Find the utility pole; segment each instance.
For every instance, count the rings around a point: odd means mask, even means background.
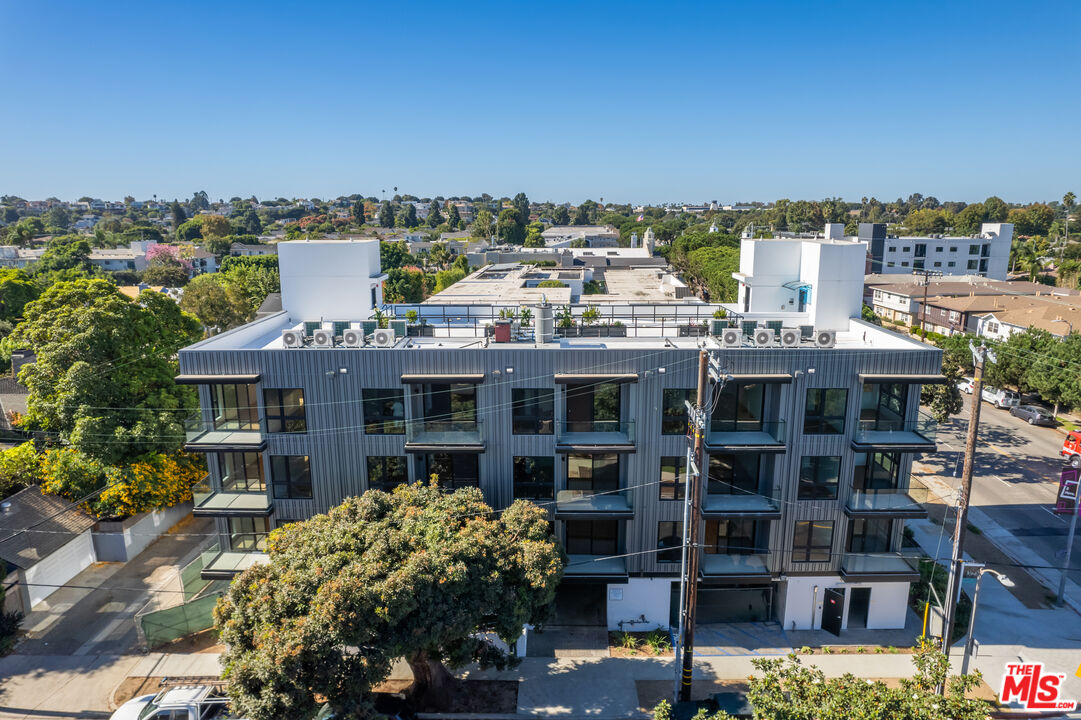
[[[925,331],[925,324],[926,306],[929,284],[929,278],[933,276],[941,276],[943,272],[923,269],[914,269],[911,274],[922,276],[924,281],[923,285],[924,289],[923,294],[923,300],[921,304],[920,313],[919,330]]]
[[[1065,557],[1056,600],[1056,605],[1060,607],[1064,604],[1064,599],[1067,579],[1070,566],[1073,545],[1076,529],[1079,510],[1078,501],[1078,486],[1075,485],[1073,503],[1070,520],[1065,551]]]
[[[972,398],[970,406],[970,417],[965,445],[964,462],[958,496],[958,507],[956,515],[953,547],[945,603],[945,615],[943,627],[943,652],[948,658],[952,633],[956,618],[956,607],[960,592],[962,577],[963,548],[966,530],[968,506],[971,493],[974,460],[981,406],[982,380],[985,360],[989,359],[995,363],[995,355],[984,346],[977,347],[970,342],[974,365],[974,377]]]
[[[702,475],[703,463],[704,435],[708,419],[705,412],[709,363],[709,353],[704,349],[700,351],[699,360],[696,403],[690,416],[691,428],[694,434],[693,448],[688,466],[688,487],[685,492],[683,571],[681,579],[680,638],[678,642],[680,661],[676,663],[677,679],[676,701],[689,701],[691,693],[694,635],[699,567],[699,544],[701,518]]]

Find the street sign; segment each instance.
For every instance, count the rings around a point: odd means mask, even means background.
[[[962,565],[962,577],[966,579],[973,579],[978,577],[981,570],[985,567],[985,563],[963,562]]]
[[[1068,514],[1074,511],[1078,506],[1077,502],[1079,490],[1079,484],[1081,484],[1081,468],[1064,467],[1061,472],[1060,481],[1054,513]]]

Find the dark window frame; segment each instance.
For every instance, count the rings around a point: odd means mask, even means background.
[[[711,453],[708,460],[707,471],[707,495],[740,495],[759,494],[762,468],[762,455],[752,453]]]
[[[271,530],[269,518],[264,517],[241,516],[228,518],[228,528],[230,543],[230,550],[237,552],[265,552],[267,539]]]
[[[893,519],[885,518],[875,518],[871,519],[858,518],[851,520],[846,545],[847,552],[859,554],[882,553],[890,553],[893,534]]]
[[[613,492],[620,489],[621,463],[620,455],[612,453],[585,454],[576,453],[567,455],[567,477],[566,484],[568,490],[580,490],[593,493],[602,492]],[[581,458],[589,458],[589,476],[571,476],[571,469],[576,465],[572,461]],[[604,460],[598,469],[598,459]],[[583,463],[580,467],[586,467]]]
[[[407,458],[400,456],[388,456],[368,455],[366,459],[367,479],[367,489],[372,490],[379,490],[390,493],[395,487],[409,483]],[[397,480],[387,479],[373,480],[373,477],[390,478],[400,475]],[[397,468],[389,467],[396,464]]]
[[[761,530],[758,520],[747,518],[708,519],[705,525],[704,552],[708,554],[731,555],[748,555],[763,552],[758,543],[758,537]]]
[[[837,498],[840,476],[842,456],[801,456],[798,491],[797,500],[829,500]],[[823,473],[829,473],[823,480]]]
[[[762,427],[765,405],[766,386],[762,383],[727,383],[717,398],[715,407],[710,419],[710,432],[727,432],[760,431]]]
[[[568,555],[604,556],[615,555],[619,553],[620,531],[618,520],[567,520],[564,524],[564,546]]]
[[[685,435],[688,430],[688,417],[685,402],[689,401],[693,402],[696,393],[695,389],[675,388],[664,388],[662,394],[662,410],[661,431],[662,435]]]
[[[803,424],[803,434],[814,435],[839,435],[845,432],[848,401],[848,388],[808,388],[806,393]],[[827,412],[832,406],[835,410],[838,395],[841,399],[841,414]],[[812,411],[812,397],[816,408]]]
[[[440,465],[444,466],[443,472],[450,477],[440,476],[439,481],[439,487],[452,491],[464,487],[480,487],[479,456],[474,453],[428,453],[423,456],[423,464],[425,471],[424,483],[429,483],[431,474],[440,474]]]
[[[682,521],[658,521],[657,526],[656,563],[678,563],[682,562],[683,526]]]
[[[660,461],[659,500],[664,501],[684,501],[686,488],[685,477],[687,466],[687,459],[685,455],[677,456],[661,456]]]
[[[554,458],[550,456],[513,456],[513,499],[542,500],[549,500],[554,498],[555,478],[555,465]]]
[[[400,435],[405,433],[405,394],[402,388],[366,388],[362,390],[362,412],[365,435]],[[389,413],[385,411],[388,407],[393,410]],[[400,409],[400,413],[392,412],[396,409]]]
[[[310,456],[304,455],[272,455],[270,459],[272,491],[274,499],[312,499],[313,495],[310,460]]]
[[[555,390],[550,388],[513,388],[512,393],[512,434],[539,435],[551,435],[554,431]]]
[[[792,556],[792,563],[827,563],[831,561],[832,557],[833,536],[835,531],[835,522],[831,520],[807,520],[803,521],[796,521],[793,535]],[[816,528],[828,528],[828,542],[822,542],[821,534],[816,535]],[[818,542],[814,542],[817,538]]]
[[[220,383],[209,386],[212,425],[215,430],[255,431],[260,430],[258,411],[258,402],[255,383]]]
[[[255,452],[217,452],[218,470],[222,492],[239,492],[266,493],[266,482],[262,454]],[[243,478],[236,477],[233,471],[238,469],[243,470]],[[248,471],[255,468],[255,478],[251,476]],[[239,458],[239,463],[233,461]]]
[[[303,388],[264,388],[263,392],[266,423],[266,433],[307,433]],[[299,397],[287,402],[286,393],[298,393]]]

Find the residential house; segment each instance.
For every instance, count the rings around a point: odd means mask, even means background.
[[[888,236],[885,223],[859,223],[858,240],[867,243],[869,250],[870,273],[897,274],[910,274],[915,270],[924,270],[945,275],[978,275],[997,280],[1006,280],[1014,228],[1011,223],[983,223],[979,233],[972,236]]]
[[[273,255],[277,254],[277,244],[247,244],[235,242],[231,244],[229,254],[233,256],[241,257],[258,256]]]
[[[553,226],[543,231],[542,235],[548,248],[558,248],[569,247],[576,241],[584,242],[586,247],[619,247],[619,230],[610,224],[604,226]]]

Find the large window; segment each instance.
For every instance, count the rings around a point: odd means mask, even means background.
[[[862,453],[856,455],[853,477],[853,489],[857,491],[872,492],[883,490],[894,490],[898,488],[899,484],[900,462],[901,458],[900,453]]]
[[[662,456],[660,466],[660,481],[659,500],[684,500],[685,494],[686,456]]]
[[[423,386],[423,416],[426,430],[439,432],[471,431],[476,429],[476,385],[469,383],[453,383],[449,384],[428,384]]]
[[[303,390],[298,388],[292,389],[264,389],[264,403],[266,411],[267,433],[279,433],[283,432],[298,433],[306,432],[306,423]]]
[[[803,456],[801,460],[799,483],[798,500],[835,499],[837,495],[841,457],[837,456]]]
[[[219,453],[218,458],[219,470],[221,478],[222,492],[265,492],[266,487],[264,476],[262,458],[259,453]]]
[[[618,520],[580,520],[565,522],[566,539],[565,548],[568,555],[595,555],[605,556],[618,554]]]
[[[214,430],[224,430],[247,431],[259,430],[258,412],[255,385],[251,384],[217,384],[209,386],[214,426]]]
[[[690,389],[667,388],[663,390],[662,419],[661,426],[663,435],[681,435],[686,433],[688,420],[685,402],[694,402],[696,390]]]
[[[513,491],[515,499],[550,499],[554,497],[554,458],[550,456],[514,456],[513,461]]]
[[[712,414],[711,432],[759,431],[762,426],[764,395],[764,385],[760,383],[743,384],[727,383],[718,398],[717,405]]]
[[[704,541],[704,551],[709,554],[727,554],[731,555],[752,554],[759,551],[758,537],[761,530],[758,522],[750,519],[724,519],[706,521],[706,533]]]
[[[424,482],[428,482],[433,474],[438,476],[438,483],[440,487],[450,490],[466,487],[479,487],[479,468],[478,455],[471,453],[466,454],[437,453],[424,456],[425,473]]]
[[[270,531],[269,519],[261,517],[233,517],[229,519],[230,541],[230,549],[235,552],[265,552],[267,537]]]
[[[271,456],[271,472],[274,497],[280,499],[310,499],[312,495],[312,486],[310,472],[309,456]]]
[[[512,389],[512,430],[513,434],[544,435],[553,433],[554,407],[554,391],[550,389]]]
[[[905,414],[908,385],[903,383],[867,383],[862,386],[860,422],[865,429],[882,430],[897,430],[902,428]]]
[[[405,417],[404,398],[404,391],[400,389],[364,389],[362,393],[362,406],[366,434],[404,434],[404,421]]]
[[[657,547],[659,551],[656,555],[657,562],[666,563],[677,563],[682,561],[682,547],[683,523],[675,521],[662,521],[658,523],[657,542]]]
[[[804,420],[804,434],[840,434],[844,432],[847,397],[847,389],[839,388],[811,388],[807,390]]]
[[[619,490],[619,455],[613,454],[584,455],[579,454],[569,454],[567,458],[567,489],[594,492],[606,492]]]
[[[408,484],[408,472],[405,458],[401,456],[367,456],[368,489],[382,490],[389,492],[399,485]]]
[[[834,523],[830,521],[796,521],[794,534],[792,560],[797,563],[810,562],[826,563],[831,560]]]
[[[573,433],[606,432],[618,432],[621,415],[620,405],[621,387],[619,383],[602,383],[598,384],[567,384],[566,389],[566,415],[567,431]]]
[[[848,540],[848,551],[855,553],[884,553],[890,550],[892,530],[892,521],[888,519],[854,519],[852,523]]]
[[[738,495],[757,494],[759,490],[759,478],[760,456],[752,453],[740,453],[738,454],[710,454],[709,459],[707,493],[711,495]]]

